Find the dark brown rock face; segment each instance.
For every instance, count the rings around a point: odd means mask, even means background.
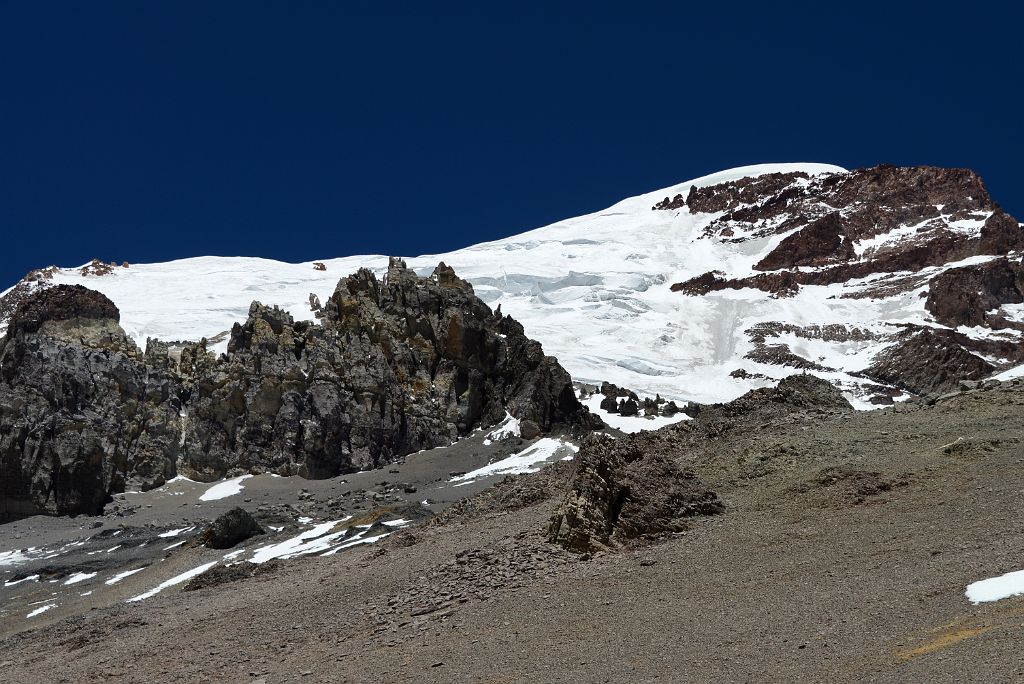
[[[366,269],[342,280],[321,312],[320,324],[295,321],[285,311],[253,302],[246,322],[233,326],[227,354],[215,359],[203,342],[176,346],[151,339],[144,355],[118,326],[118,311],[106,297],[84,288],[59,286],[39,291],[20,305],[0,346],[0,520],[38,513],[95,513],[129,482],[144,489],[158,486],[178,472],[206,481],[263,469],[318,479],[377,466],[422,449],[449,444],[478,426],[492,425],[509,413],[545,432],[557,426],[585,430],[602,425],[576,399],[568,373],[510,318],[494,313],[443,263],[430,278],[420,278],[395,259],[382,282]]]
[[[574,461],[575,472],[564,500],[553,516],[548,531],[549,540],[571,550],[582,552],[684,529],[688,518],[721,513],[725,509],[718,496],[666,455],[663,441],[672,436],[641,434],[616,439],[595,435],[585,438]]]
[[[808,226],[787,237],[771,252],[753,268],[768,271],[795,266],[820,266],[830,262],[845,261],[856,256],[851,242],[845,232],[845,228],[839,214],[832,213],[813,222]]]
[[[939,275],[931,281],[925,306],[939,322],[952,327],[963,326],[980,326],[986,324],[987,312],[1004,304],[1024,302],[1024,267],[1019,259],[1015,261],[1003,258],[977,265],[951,269]]]
[[[734,210],[740,206],[762,202],[769,198],[777,204],[783,204],[789,200],[789,195],[780,199],[779,195],[793,186],[795,181],[809,178],[806,173],[797,172],[793,173],[775,173],[739,179],[732,182],[703,187],[692,187],[686,199],[686,204],[692,212],[711,213]]]

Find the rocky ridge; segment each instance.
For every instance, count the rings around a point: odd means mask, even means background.
[[[246,321],[232,328],[227,353],[218,357],[207,351],[205,343],[171,343],[151,339],[142,353],[119,326],[119,311],[107,297],[83,287],[59,285],[37,291],[20,303],[0,344],[0,470],[3,474],[1,520],[39,513],[98,513],[113,494],[130,486],[148,490],[179,474],[203,481],[261,471],[316,478],[376,467],[417,451],[448,444],[478,427],[494,424],[508,413],[544,432],[557,428],[585,430],[601,425],[576,399],[568,374],[512,318],[491,311],[443,262],[428,279],[418,277],[400,260],[393,260],[383,281],[365,269],[339,281],[334,293],[318,311],[318,323],[297,322],[285,311],[253,302]]]

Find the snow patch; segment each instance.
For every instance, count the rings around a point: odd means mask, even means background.
[[[72,575],[64,582],[64,585],[71,585],[76,584],[89,579],[96,577],[97,572],[87,573],[83,573],[79,572]]]
[[[483,442],[484,446],[492,444],[495,441],[499,441],[508,437],[519,437],[521,434],[521,428],[520,421],[512,416],[510,413],[506,412],[506,417],[496,428],[487,435]]]
[[[14,586],[23,582],[30,581],[38,581],[39,577],[38,573],[19,579],[20,580],[6,581],[4,583],[4,588]]]
[[[240,493],[244,488],[241,484],[241,482],[251,477],[251,475],[244,475],[218,483],[206,490],[206,492],[199,497],[199,501],[211,501],[226,498]]]
[[[569,449],[574,453],[578,452],[579,447],[569,442],[554,438],[543,438],[523,450],[508,457],[487,465],[465,474],[451,478],[450,482],[459,483],[454,486],[462,486],[474,480],[487,476],[520,474],[536,472],[540,469],[539,464],[546,462],[562,450]]]
[[[993,376],[994,379],[1001,381],[1007,381],[1018,378],[1024,377],[1024,365],[1020,365]]]
[[[353,540],[339,545],[320,555],[329,556],[333,555],[339,551],[359,545],[374,543],[392,534],[389,532],[370,537],[362,538],[362,533],[353,538]]]
[[[348,534],[348,528],[332,534],[328,534],[331,530],[344,520],[336,520],[318,524],[313,528],[285,541],[256,549],[252,558],[248,559],[250,562],[259,564],[275,558],[290,558],[295,556],[324,551],[330,548],[333,543]]]
[[[0,552],[0,566],[11,565],[16,565],[28,561],[29,557],[25,555],[22,551],[14,550],[15,551]],[[29,549],[30,552],[33,549]]]
[[[1013,596],[1024,594],[1024,570],[1005,573],[1000,576],[978,581],[967,586],[965,593],[966,597],[974,604],[996,601]]]
[[[165,589],[184,582],[205,572],[217,564],[217,561],[213,561],[173,577],[150,590],[127,600],[127,602],[136,602],[144,600],[156,595]]]
[[[35,609],[26,615],[26,618],[30,618],[34,617],[51,609],[57,607],[58,604],[54,603],[50,603]]]
[[[145,569],[144,567],[126,571],[115,575],[105,581],[105,585],[113,585],[119,582],[123,579],[139,572]]]

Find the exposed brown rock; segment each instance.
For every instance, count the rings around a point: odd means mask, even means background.
[[[881,273],[912,272],[977,255],[1001,255],[1024,244],[1024,235],[1016,221],[997,208],[977,175],[968,170],[883,165],[842,174],[828,174],[808,179],[804,174],[776,174],[692,189],[686,203],[692,212],[727,212],[708,227],[707,234],[719,238],[742,231],[739,241],[795,231],[754,267],[758,270],[773,271],[796,267],[819,267],[811,271],[761,274],[732,280],[711,272],[671,286],[674,291],[695,295],[726,289],[756,288],[779,296],[790,296],[802,285],[828,285]],[[858,258],[852,243],[916,223],[921,224],[913,239],[871,250]],[[946,220],[981,217],[991,213],[979,235],[973,236],[948,229]]]
[[[1019,259],[1015,261],[1003,258],[981,264],[951,269],[937,276],[930,282],[926,306],[939,322],[952,327],[962,326],[980,326],[986,323],[988,312],[1004,304],[1024,302],[1024,267]]]
[[[798,266],[819,266],[832,262],[845,261],[855,257],[852,242],[846,234],[844,223],[838,213],[833,213],[815,221],[806,227],[784,239],[779,245],[754,266],[755,270],[767,271]]]
[[[832,370],[814,361],[804,358],[792,352],[787,344],[772,344],[756,343],[754,348],[743,357],[758,362],[768,364],[793,367],[798,369],[823,371]]]
[[[712,213],[734,209],[740,206],[773,200],[777,204],[784,204],[787,198],[780,199],[779,194],[792,185],[795,180],[808,178],[808,174],[801,172],[792,173],[775,173],[739,179],[725,183],[703,187],[691,187],[685,203],[693,213]]]
[[[90,263],[79,269],[80,274],[84,276],[102,276],[110,274],[118,266],[116,262],[106,263],[98,259],[94,258]]]

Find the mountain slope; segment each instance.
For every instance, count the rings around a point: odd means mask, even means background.
[[[965,377],[980,377],[1015,366],[1024,309],[1012,294],[995,298],[995,311],[1008,325],[965,325],[947,317],[942,324],[928,306],[929,282],[954,269],[973,269],[1007,254],[1020,261],[1013,240],[978,254],[948,249],[933,260],[900,256],[933,249],[921,235],[937,233],[951,245],[976,240],[997,210],[974,173],[952,171],[960,185],[922,169],[877,176],[874,195],[838,194],[835,187],[868,188],[865,172],[818,164],[773,164],[733,169],[632,198],[595,213],[446,254],[407,259],[411,268],[426,276],[442,259],[470,281],[480,299],[515,317],[578,381],[608,381],[642,392],[698,402],[722,402],[807,368],[841,386],[860,409],[922,390],[922,382],[904,382],[903,376],[928,372],[904,367],[921,355],[914,348],[941,343],[943,359],[959,354],[960,368],[932,390]],[[212,340],[215,349],[224,350],[230,325],[245,318],[252,300],[283,307],[297,320],[313,319],[309,294],[325,301],[340,276],[365,266],[382,276],[388,263],[385,256],[357,256],[300,265],[262,259],[205,257],[158,264],[56,270],[43,275],[42,283],[82,284],[105,293],[119,307],[126,332],[144,346],[145,338]],[[896,255],[882,271],[859,267],[836,273],[836,265],[876,263],[886,255]],[[858,230],[846,233],[828,220],[850,223],[856,218]],[[796,277],[795,287],[764,285]],[[952,194],[961,205],[946,212]],[[955,277],[946,289],[959,287]]]

